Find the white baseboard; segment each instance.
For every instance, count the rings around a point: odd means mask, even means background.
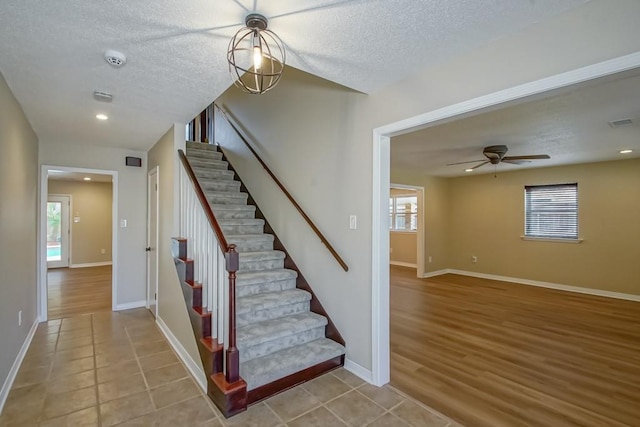
[[[145,300],[138,300],[140,301],[135,301],[116,305],[114,311],[119,311],[137,308],[146,307],[147,301]]]
[[[442,269],[444,270],[439,270],[431,272],[426,272],[423,274],[423,278],[428,278],[441,275],[444,274],[450,273],[452,271],[448,269]]]
[[[417,268],[417,265],[415,264],[402,262],[396,261],[390,261],[390,264],[396,266],[406,267],[413,268]]]
[[[206,376],[199,364],[194,361],[179,341],[160,317],[156,317],[156,322],[160,329],[167,339],[175,352],[185,365],[200,387],[206,394],[207,391],[207,383]]]
[[[0,413],[2,413],[3,408],[20,367],[37,329],[39,321],[36,319],[33,324],[8,374],[0,391]]]
[[[452,269],[447,269],[445,273],[458,274],[468,276],[495,280],[534,286],[547,288],[571,292],[591,295],[605,297],[620,299],[640,302],[640,295],[629,294],[589,288],[546,282],[503,276]]]
[[[345,357],[344,369],[350,372],[359,377],[368,383],[373,384],[373,376],[372,371],[365,368],[349,359]]]
[[[81,268],[92,267],[103,266],[112,265],[112,264],[111,260],[107,262],[100,262],[90,263],[72,264],[68,267],[71,268]]]

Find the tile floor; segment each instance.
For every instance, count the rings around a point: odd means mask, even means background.
[[[0,426],[40,426],[44,427],[65,426],[244,426],[265,427],[360,426],[381,427],[388,426],[443,427],[459,425],[404,397],[389,387],[378,388],[368,384],[344,369],[337,370],[250,407],[246,412],[226,420],[204,395],[167,343],[147,309],[137,309],[115,313],[107,312],[75,316],[40,324],[14,383],[0,418]]]

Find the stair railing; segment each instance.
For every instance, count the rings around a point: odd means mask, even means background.
[[[311,228],[345,272],[349,270],[348,266],[338,253],[294,198],[291,194],[263,160],[235,124],[233,119],[230,116],[225,109],[214,103],[215,110],[221,113],[224,118],[265,170],[289,200]]]
[[[224,373],[227,383],[233,383],[239,380],[239,354],[236,344],[236,323],[235,290],[236,273],[239,267],[239,257],[234,244],[228,244],[218,222],[185,154],[182,150],[178,150],[180,161],[180,230],[181,236],[187,239],[188,253],[194,262],[194,281],[202,285],[202,307],[211,313],[211,338],[224,345],[225,351]],[[223,286],[228,280],[228,287]]]

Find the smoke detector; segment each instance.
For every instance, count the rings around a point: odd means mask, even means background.
[[[106,103],[112,102],[113,96],[112,94],[105,92],[96,90],[93,94],[94,99],[101,102],[108,102]]]
[[[116,68],[120,68],[126,64],[126,57],[123,53],[113,50],[107,50],[104,55],[105,61],[110,65]]]

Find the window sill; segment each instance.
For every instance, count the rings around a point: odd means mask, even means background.
[[[584,239],[583,238],[571,239],[552,238],[540,237],[520,236],[522,240],[529,241],[542,241],[549,242],[568,243],[577,244],[582,243]]]

